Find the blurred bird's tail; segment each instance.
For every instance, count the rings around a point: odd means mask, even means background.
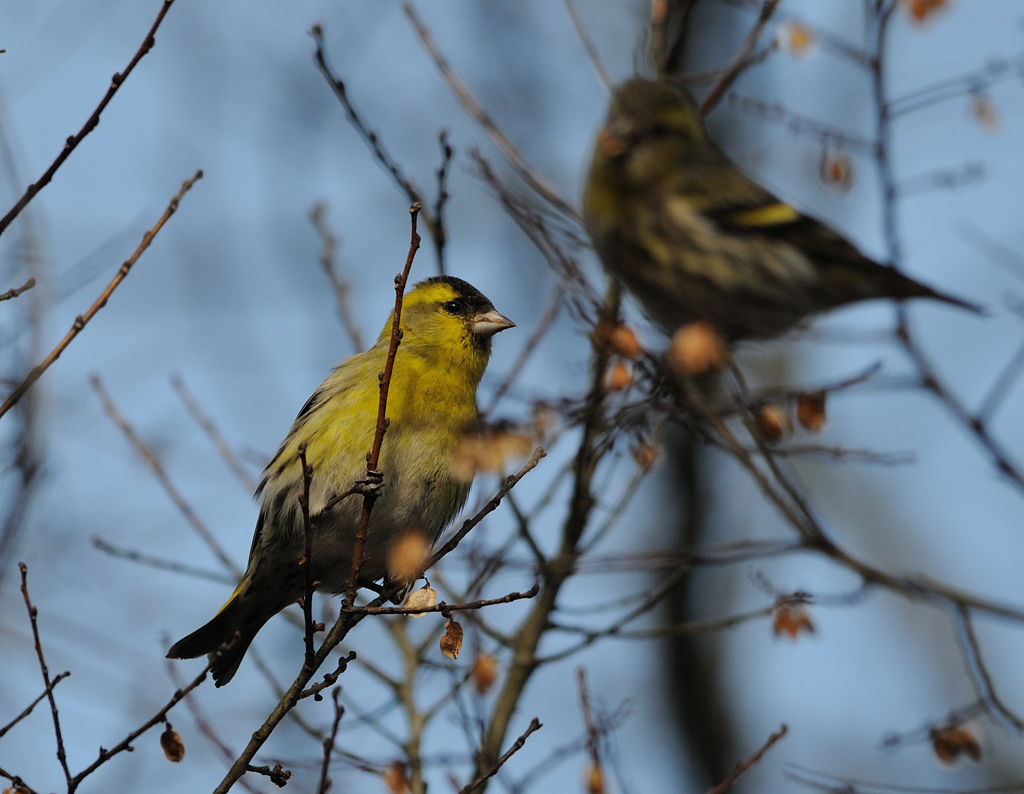
[[[982,315],[988,315],[984,308],[972,303],[936,290],[907,276],[895,269],[867,260],[831,264],[829,272],[823,281],[827,289],[832,292],[831,300],[839,304],[871,298],[889,298],[899,301],[917,298],[932,299]]]

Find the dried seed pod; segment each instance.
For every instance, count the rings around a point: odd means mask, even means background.
[[[490,689],[497,677],[498,663],[497,658],[490,654],[480,654],[475,660],[472,669],[472,676],[475,687],[478,693],[484,694]]]
[[[826,415],[826,391],[819,391],[802,395],[797,399],[796,413],[797,419],[801,426],[812,432],[819,432],[825,423]]]
[[[776,606],[772,627],[775,636],[786,635],[795,641],[802,632],[812,634],[816,631],[808,611],[804,606],[786,601],[780,601]]]
[[[819,177],[823,184],[839,193],[846,193],[851,188],[853,180],[853,165],[849,156],[843,151],[826,147],[823,151],[819,165]]]
[[[610,391],[618,391],[624,389],[632,383],[633,378],[632,373],[629,367],[621,361],[617,361],[609,367],[606,378],[606,388]]]
[[[462,646],[463,636],[463,631],[461,625],[453,620],[449,620],[445,626],[445,632],[440,641],[440,649],[443,654],[453,660],[457,658]]]
[[[979,741],[967,727],[956,725],[948,725],[944,727],[930,729],[929,736],[934,751],[938,759],[947,766],[956,762],[964,754],[976,762],[980,761],[982,754]]]
[[[775,41],[781,50],[794,57],[806,57],[816,49],[817,39],[814,32],[810,27],[794,20],[786,20],[779,25],[776,31]]]
[[[409,584],[415,581],[422,574],[429,556],[430,546],[424,533],[418,529],[409,529],[400,536],[391,546],[388,552],[387,561],[388,572],[392,579],[403,584]]]
[[[790,418],[778,404],[768,402],[764,404],[756,411],[755,418],[758,429],[765,441],[769,443],[776,443],[786,438],[792,431],[792,424]]]
[[[642,442],[632,452],[634,460],[641,469],[648,470],[653,466],[657,459],[660,451],[658,446],[650,443]]]
[[[935,14],[952,4],[952,0],[903,0],[904,9],[915,23],[922,25],[930,21]]]
[[[406,600],[404,606],[410,608],[426,608],[433,607],[437,601],[437,592],[428,585],[411,593]],[[415,618],[425,617],[426,612],[418,614],[411,614],[410,617]]]
[[[383,780],[392,794],[407,794],[410,790],[410,785],[406,773],[406,765],[402,762],[396,760],[387,765],[382,773]]]
[[[182,740],[179,734],[172,728],[170,723],[167,723],[165,729],[160,736],[159,741],[167,759],[172,762],[176,763],[182,761],[185,755],[185,748]]]
[[[699,375],[722,369],[729,358],[729,351],[723,339],[712,325],[703,321],[697,321],[683,326],[674,333],[669,352],[669,361],[673,368],[684,375]]]

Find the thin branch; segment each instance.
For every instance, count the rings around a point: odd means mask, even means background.
[[[127,750],[132,750],[131,743],[140,736],[156,725],[165,722],[166,714],[180,701],[205,680],[211,666],[237,639],[237,633],[229,642],[224,644],[215,652],[202,672],[185,687],[177,689],[168,702],[152,717],[135,730],[131,732],[120,742],[108,750],[101,747],[97,758],[94,762],[77,774],[69,782],[68,794],[72,794],[81,782],[93,772],[116,755]]]
[[[50,705],[57,747],[56,754],[64,774],[69,790],[69,794],[72,790],[72,777],[69,771],[60,723],[59,714],[53,693],[53,688],[57,680],[51,682],[42,647],[38,629],[37,618],[38,610],[31,602],[27,586],[27,567],[23,562],[19,562],[18,566],[21,576],[21,590],[30,621],[37,657],[45,688],[45,695]]]
[[[376,475],[381,446],[389,421],[386,415],[388,394],[397,351],[402,337],[401,321],[404,293],[413,261],[421,243],[417,228],[417,219],[422,208],[419,203],[413,203],[410,208],[411,230],[410,246],[403,271],[395,277],[395,290],[396,294],[389,348],[383,371],[380,374],[378,413],[372,446],[367,458],[367,475]],[[355,540],[349,579],[344,601],[345,607],[351,607],[354,603],[359,570],[370,517],[376,498],[376,492],[368,489],[364,495],[362,512]]]
[[[718,80],[701,102],[699,112],[701,116],[706,116],[720,101],[730,87],[740,75],[748,66],[748,60],[753,52],[766,26],[781,0],[764,0],[757,20],[738,50],[733,60],[720,76]]]
[[[45,698],[48,698],[54,687],[62,680],[70,675],[70,672],[66,671],[54,677],[43,692],[38,696],[17,716],[5,726],[0,727],[0,739],[22,720],[29,716],[34,709],[35,706]]]
[[[4,293],[0,294],[0,302],[10,300],[19,296],[36,285],[36,279],[32,276],[25,284],[18,288],[13,288]]]
[[[33,368],[25,379],[11,394],[0,407],[0,417],[7,413],[56,360],[99,310],[103,308],[114,291],[128,274],[133,266],[169,218],[176,212],[180,200],[196,181],[202,177],[202,171],[198,170],[194,176],[184,182],[180,191],[172,199],[167,209],[152,229],[145,234],[141,243],[129,259],[125,261],[111,282],[85,314],[77,317],[69,331],[62,340],[40,364]],[[165,7],[170,4],[174,0],[165,0]]]
[[[606,68],[589,33],[575,0],[563,0],[576,33],[585,50],[596,75],[604,88],[611,94],[614,86],[614,82]]]
[[[339,702],[340,689],[335,688],[332,693],[334,708],[334,715],[330,735],[323,742],[324,757],[322,764],[317,794],[327,794],[332,784],[328,776],[331,757],[337,735],[338,727],[344,713],[344,706]]]
[[[250,494],[255,493],[257,486],[257,482],[242,465],[240,461],[208,415],[204,412],[179,375],[172,375],[171,382],[173,387],[192,417],[206,434],[223,460]]]
[[[427,563],[425,570],[430,568],[456,548],[463,538],[489,514],[494,511],[509,492],[524,476],[535,468],[539,462],[546,454],[542,447],[537,447],[531,457],[519,472],[506,478],[498,492],[472,518],[465,521],[456,534],[445,543],[439,550],[435,552]]]
[[[444,210],[450,195],[447,189],[447,180],[455,151],[448,141],[448,129],[441,129],[438,135],[438,141],[441,152],[441,163],[436,172],[437,182],[437,192],[433,212],[434,225],[431,229],[431,235],[434,245],[439,275],[445,275],[445,247],[447,240],[447,232],[444,220]]]
[[[730,789],[740,777],[752,767],[757,764],[772,747],[788,733],[788,726],[783,724],[776,732],[772,733],[762,747],[747,759],[739,762],[728,777],[716,786],[708,790],[707,794],[723,794]]]
[[[424,48],[433,60],[441,74],[468,114],[482,127],[516,172],[533,190],[561,213],[582,223],[582,219],[575,207],[561,196],[555,187],[543,176],[532,169],[522,154],[477,101],[463,81],[453,70],[437,46],[430,32],[420,19],[412,5],[406,1],[402,7],[410,20]]]
[[[135,550],[119,547],[104,540],[98,536],[93,536],[91,540],[94,547],[103,552],[115,558],[124,559],[157,569],[233,586],[237,584],[237,578],[217,571],[212,571],[143,553]]]
[[[307,463],[306,452],[308,442],[302,441],[298,446],[298,453],[302,468],[303,482],[302,492],[299,497],[299,502],[303,521],[304,549],[300,562],[303,569],[304,581],[304,593],[302,606],[304,618],[304,636],[305,648],[304,665],[312,666],[314,655],[314,632],[315,626],[312,613],[312,608],[314,584],[312,576],[312,542],[313,534],[310,517],[310,490],[314,467]]]
[[[103,403],[104,409],[108,416],[120,430],[136,453],[146,465],[175,505],[204,542],[225,568],[234,576],[236,581],[242,578],[243,572],[227,554],[213,535],[173,484],[156,454],[142,439],[117,408],[98,375],[90,376],[90,382]]]
[[[513,592],[501,597],[493,599],[484,599],[462,604],[448,604],[442,601],[432,606],[426,607],[352,607],[346,611],[377,615],[420,615],[437,612],[444,613],[451,611],[477,610],[489,606],[497,605],[535,597],[539,591],[539,585],[535,584],[530,590],[523,592]]]
[[[0,221],[0,235],[5,230],[42,188],[48,184],[58,169],[87,135],[98,125],[101,114],[125,80],[144,56],[148,53],[155,43],[155,34],[174,0],[163,0],[160,11],[141,45],[123,72],[114,74],[107,92],[78,133],[67,138],[61,152],[40,178],[28,187],[23,195],[14,206]]]
[[[337,267],[336,256],[338,240],[325,219],[326,205],[322,202],[316,202],[310,213],[310,220],[321,239],[321,247],[320,263],[335,293],[336,307],[344,329],[349,338],[354,353],[362,352],[365,348],[361,332],[353,316],[349,298],[351,291],[351,285]]]
[[[509,759],[513,755],[524,746],[527,738],[542,726],[538,718],[534,717],[526,730],[507,751],[497,761],[489,770],[461,789],[458,794],[470,794],[480,788],[488,779],[496,774],[499,770]]]

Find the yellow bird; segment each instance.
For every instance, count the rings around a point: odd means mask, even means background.
[[[213,619],[169,648],[168,658],[192,658],[215,651],[238,631],[241,637],[211,668],[217,687],[230,681],[254,636],[271,617],[304,595],[305,572],[298,562],[304,550],[304,525],[299,499],[304,487],[298,446],[305,441],[307,461],[313,470],[310,492],[312,539],[312,577],[322,592],[340,593],[346,590],[363,499],[352,496],[325,510],[326,504],[366,476],[366,456],[372,445],[379,400],[378,374],[384,370],[392,324],[390,317],[373,347],[340,363],[309,399],[263,474],[257,493],[261,506],[245,574],[234,593]],[[419,530],[433,543],[465,503],[471,484],[452,475],[451,465],[461,439],[477,422],[476,390],[490,356],[492,335],[515,324],[497,312],[489,300],[470,284],[452,276],[425,279],[405,296],[401,319],[402,339],[394,365],[387,406],[390,422],[381,448],[379,466],[385,476],[372,512],[360,568],[360,581],[373,582],[387,575],[387,554],[393,542],[409,530]]]
[[[785,204],[739,171],[709,137],[693,100],[685,91],[667,82],[633,78],[614,92],[606,120],[597,138],[583,200],[584,215],[590,236],[606,270],[620,279],[639,300],[647,314],[668,332],[697,319],[707,321],[729,340],[778,336],[813,314],[856,301],[877,298],[930,298],[981,312],[977,307],[939,292],[863,256],[851,243],[822,223]]]

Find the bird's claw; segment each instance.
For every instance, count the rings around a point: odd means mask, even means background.
[[[376,470],[367,470],[366,477],[356,480],[353,491],[365,496],[379,496],[381,490],[384,484],[384,476],[382,471]]]

